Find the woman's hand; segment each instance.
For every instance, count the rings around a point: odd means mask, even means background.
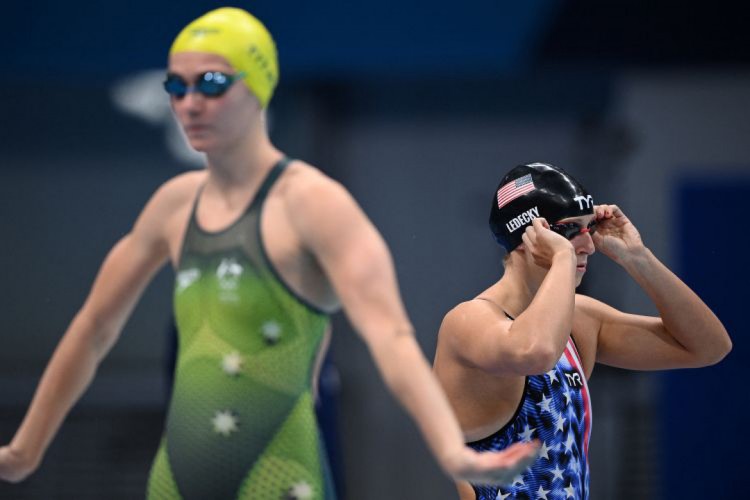
[[[564,253],[574,256],[574,249],[570,241],[558,234],[550,230],[548,222],[543,218],[535,218],[531,225],[527,226],[522,237],[525,251],[530,252],[536,264],[547,269],[551,267],[555,254]]]
[[[456,480],[465,481],[477,485],[487,485],[502,486],[510,484],[516,477],[527,469],[538,458],[539,445],[537,441],[522,443],[516,443],[501,451],[477,452],[471,448],[465,447],[461,449],[457,456],[448,458],[444,465],[446,472]]]
[[[592,236],[596,249],[620,264],[629,256],[641,252],[644,248],[639,232],[617,205],[598,205],[594,207],[597,226],[596,231]]]

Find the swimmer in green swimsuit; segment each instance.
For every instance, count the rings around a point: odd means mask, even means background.
[[[163,442],[154,465],[149,483],[149,498],[248,498],[333,498],[333,493],[315,419],[312,391],[312,379],[329,323],[326,313],[296,294],[283,280],[265,254],[259,224],[265,197],[290,162],[283,158],[271,170],[245,212],[225,229],[217,231],[204,230],[196,218],[197,204],[193,208],[181,249],[175,284],[175,311],[180,342],[174,389]]]
[[[9,446],[0,447],[0,480],[20,481],[36,469],[65,416],[91,382],[97,367],[116,341],[129,314],[155,273],[170,261],[176,270],[174,302],[179,334],[179,350],[174,389],[162,441],[147,485],[150,499],[311,499],[334,498],[313,411],[313,383],[328,331],[328,315],[342,308],[368,347],[390,390],[415,420],[442,469],[453,478],[484,484],[506,484],[533,460],[537,446],[525,443],[500,452],[478,453],[464,445],[459,426],[416,341],[399,294],[388,246],[348,192],[339,184],[305,162],[289,159],[271,143],[265,127],[266,109],[278,79],[276,52],[271,36],[258,20],[241,9],[219,8],[184,27],[171,47],[165,85],[175,114],[191,146],[206,155],[206,168],[176,176],[157,189],[130,230],[114,247],[103,264],[87,300],[66,331],[43,376],[27,414]]]

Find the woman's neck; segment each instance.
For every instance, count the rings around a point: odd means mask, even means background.
[[[209,175],[208,183],[221,191],[231,191],[242,190],[251,185],[257,184],[276,163],[283,157],[283,153],[272,145],[266,134],[256,137],[250,136],[245,140],[232,146],[219,151],[207,152],[207,168]]]

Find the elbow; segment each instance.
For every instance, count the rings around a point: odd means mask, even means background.
[[[530,348],[526,350],[516,352],[509,355],[506,351],[502,356],[494,355],[476,364],[483,370],[491,374],[498,376],[505,376],[511,374],[524,376],[545,374],[555,367],[560,355],[556,356],[552,349],[540,348]]]
[[[715,348],[711,355],[707,357],[705,366],[709,366],[717,364],[721,361],[732,351],[733,345],[731,340],[727,334],[721,341],[716,343]]]
[[[708,348],[704,348],[699,352],[695,353],[695,361],[694,366],[695,368],[711,366],[717,364],[721,361],[731,352],[733,345],[731,340],[725,331],[724,334],[718,339],[712,342]]]
[[[569,338],[570,327],[566,324],[548,324],[544,322],[529,324],[525,322],[521,324],[519,320],[510,328],[509,332],[517,346],[514,350],[515,358],[512,362],[515,366],[514,372],[525,375],[538,375],[547,373],[555,367],[563,353]]]
[[[716,364],[717,363],[725,358],[731,351],[733,347],[733,344],[726,331],[724,337],[720,343],[720,352],[716,360]]]
[[[527,375],[534,375],[543,374],[553,369],[560,357],[560,353],[556,352],[552,345],[547,343],[539,345],[539,344],[531,346],[524,352],[518,361],[523,372]]]

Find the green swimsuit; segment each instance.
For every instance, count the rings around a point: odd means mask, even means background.
[[[174,304],[179,336],[179,348],[173,393],[168,413],[164,437],[155,459],[148,484],[148,500],[194,499],[306,500],[334,498],[327,462],[315,418],[311,385],[316,362],[328,325],[327,315],[308,304],[286,286],[265,254],[260,231],[260,219],[265,197],[288,163],[286,158],[273,168],[245,213],[227,229],[213,233],[202,230],[196,222],[196,200],[185,237],[175,285]]]

